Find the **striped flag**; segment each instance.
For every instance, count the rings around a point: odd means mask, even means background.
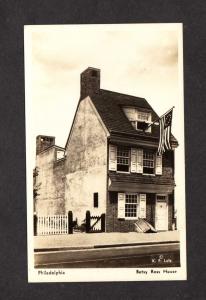
[[[172,118],[173,108],[170,109],[170,110],[161,117],[160,117],[159,121],[160,127],[160,136],[158,150],[158,154],[161,155],[167,150],[170,150],[171,148],[170,140],[171,130]]]

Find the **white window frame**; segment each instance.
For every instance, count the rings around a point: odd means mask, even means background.
[[[130,172],[131,166],[130,168],[131,160],[131,149],[123,146],[117,146],[117,154],[116,167],[116,171],[122,173],[130,173]],[[119,162],[118,164],[118,157],[124,159],[124,158],[128,159],[128,164],[121,164],[123,165],[127,165],[125,166],[129,165],[128,166],[128,171],[118,170],[118,165],[121,165]],[[128,151],[128,156],[122,156],[118,155],[118,151],[120,151],[120,149],[124,149]]]
[[[156,168],[156,159],[155,152],[154,152],[151,150],[147,149],[143,149],[143,163],[142,161],[143,167],[143,175],[148,175],[155,176]],[[144,166],[144,161],[152,161],[152,159],[148,159],[144,158],[145,151],[146,152],[152,152],[153,154],[153,168],[152,167]],[[154,169],[153,170],[153,173],[146,173],[144,172],[144,168]]]
[[[139,217],[139,204],[140,206],[139,199],[139,193],[125,193],[125,220],[137,220]],[[132,216],[126,216],[126,205],[128,204],[136,204],[136,217]],[[127,199],[126,201],[127,196],[129,196],[130,195],[135,195],[137,199],[137,203],[126,203]]]
[[[144,122],[148,124],[148,125],[151,124],[151,116],[152,118],[151,112],[147,112],[139,110],[135,108],[134,109],[135,113],[134,113],[132,118],[128,120],[131,122],[131,123],[135,130],[139,131],[143,131],[143,130],[138,128],[138,122]],[[151,133],[151,125],[149,128],[144,131],[147,132]],[[126,113],[128,117],[129,115],[128,111],[127,113],[126,111],[129,107],[127,108],[125,108],[125,113]],[[147,118],[141,117],[141,113],[143,115],[147,115]]]

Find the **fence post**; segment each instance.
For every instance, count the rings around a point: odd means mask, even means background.
[[[73,234],[73,215],[72,211],[69,211],[68,214],[68,234]]]
[[[104,232],[105,232],[105,214],[104,212],[101,216],[101,231]]]
[[[90,211],[86,211],[86,233],[89,233],[90,231]]]
[[[34,236],[37,236],[37,216],[35,213],[33,218],[34,232]]]

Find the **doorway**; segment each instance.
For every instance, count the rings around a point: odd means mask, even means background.
[[[156,195],[155,215],[155,229],[158,231],[167,231],[168,229],[168,199],[167,195]]]

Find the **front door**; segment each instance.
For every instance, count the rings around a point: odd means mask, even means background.
[[[164,231],[168,230],[168,209],[167,196],[165,195],[157,195],[156,197],[156,201],[155,218],[155,227],[157,231]]]

